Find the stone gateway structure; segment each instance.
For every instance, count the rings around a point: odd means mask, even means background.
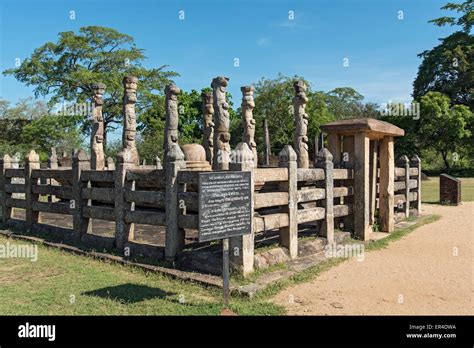
[[[94,130],[91,139],[91,157],[82,149],[74,150],[72,162],[62,162],[60,167],[53,151],[47,168],[40,166],[39,158],[33,149],[26,157],[23,169],[7,154],[0,161],[0,201],[3,222],[21,223],[13,212],[14,208],[25,209],[25,225],[32,229],[40,228],[43,214],[60,214],[71,217],[74,240],[89,245],[114,248],[120,253],[132,252],[172,261],[174,266],[214,273],[219,244],[198,241],[200,205],[200,174],[224,171],[248,172],[251,184],[248,200],[252,214],[249,234],[230,238],[231,266],[244,276],[258,269],[320,251],[325,245],[341,242],[342,236],[350,234],[358,240],[370,240],[376,223],[382,232],[392,233],[395,220],[419,213],[421,205],[421,162],[418,156],[394,158],[394,138],[405,134],[402,129],[375,119],[352,119],[332,122],[320,127],[326,135],[327,145],[322,142],[310,163],[307,142],[308,116],[304,108],[308,102],[304,81],[295,81],[293,103],[295,123],[294,144],[284,146],[278,156],[278,164],[258,166],[255,139],[255,124],[252,113],[255,104],[252,86],[242,86],[242,141],[232,150],[230,145],[229,114],[225,93],[230,79],[220,76],[212,80],[212,93],[202,93],[203,127],[203,144],[179,144],[178,86],[171,84],[165,88],[166,119],[163,162],[157,157],[157,165],[140,165],[135,142],[136,134],[135,104],[138,78],[126,76],[123,81],[125,90],[123,101],[124,119],[123,149],[114,162],[108,158],[106,167],[100,143],[102,95],[106,86],[96,83],[94,98]],[[92,233],[92,224],[96,221],[113,223],[113,236],[98,236]],[[152,228],[152,236],[164,234],[160,242],[138,241],[137,234],[143,235],[147,225]],[[234,191],[231,180],[225,191],[230,194]],[[314,235],[314,241],[300,238]]]

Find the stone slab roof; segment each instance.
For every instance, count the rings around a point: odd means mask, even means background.
[[[404,130],[390,123],[370,118],[362,118],[358,119],[348,119],[331,122],[321,126],[321,130],[327,133],[333,133],[344,134],[348,135],[363,131],[369,133],[369,135],[384,136],[404,136],[405,133]]]

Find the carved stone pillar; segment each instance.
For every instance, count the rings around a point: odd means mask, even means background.
[[[136,146],[136,123],[135,104],[137,100],[136,92],[137,88],[138,79],[133,76],[128,76],[123,79],[123,83],[125,91],[123,99],[123,115],[124,119],[123,130],[123,149],[128,149],[131,155],[131,159],[134,165],[139,165],[139,159],[138,152]]]
[[[308,125],[308,116],[305,111],[306,104],[308,101],[306,94],[307,87],[303,80],[294,82],[295,96],[293,102],[295,122],[294,145],[297,158],[298,168],[309,168],[308,141],[307,133]]]
[[[215,170],[229,170],[230,156],[231,151],[230,146],[230,137],[229,128],[230,124],[229,113],[229,106],[226,100],[226,89],[229,79],[225,77],[220,76],[213,79],[211,86],[213,88],[214,118],[215,129],[214,130],[214,145],[213,168]]]
[[[91,143],[91,169],[96,170],[103,170],[105,166],[105,158],[103,145],[104,133],[104,122],[102,114],[103,102],[103,96],[106,86],[106,85],[101,83],[97,83],[92,85],[94,93],[93,97],[92,120]]]
[[[254,158],[254,166],[257,167],[258,158],[257,151],[257,146],[255,140],[255,120],[253,117],[253,111],[255,104],[253,96],[254,88],[251,86],[242,86],[241,89],[243,97],[241,107],[242,112],[243,140],[249,147],[253,154]]]
[[[214,113],[213,100],[213,92],[204,92],[201,94],[202,100],[203,124],[204,126],[203,133],[203,145],[205,149],[206,155],[206,160],[212,165],[213,161],[214,131],[214,126],[213,117]]]
[[[166,99],[165,98],[166,118],[165,128],[164,151],[164,158],[166,159],[169,151],[173,144],[178,145],[178,124],[179,120],[178,105],[178,95],[182,92],[177,86],[173,84],[168,84],[165,89],[165,93]]]

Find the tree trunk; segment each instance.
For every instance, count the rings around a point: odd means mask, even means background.
[[[447,153],[442,152],[444,153],[442,153],[442,157],[445,167],[445,168],[448,174],[449,174],[451,169],[450,166],[448,159]]]

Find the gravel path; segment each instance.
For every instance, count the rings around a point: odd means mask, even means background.
[[[289,315],[470,315],[474,314],[474,202],[468,202],[456,207],[424,204],[422,208],[422,214],[437,214],[443,216],[438,221],[419,228],[398,241],[393,242],[385,249],[367,252],[363,261],[352,259],[332,268],[309,282],[285,289],[272,300],[286,307]]]

